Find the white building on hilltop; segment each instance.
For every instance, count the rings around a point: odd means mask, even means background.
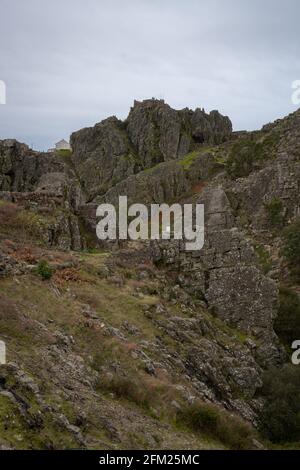
[[[55,149],[58,150],[70,150],[71,148],[69,142],[68,142],[64,139],[61,140],[55,144]]]
[[[48,150],[48,152],[52,152],[56,150],[71,150],[71,146],[70,146],[69,142],[68,142],[64,139],[61,140],[55,144],[55,148],[52,148]]]

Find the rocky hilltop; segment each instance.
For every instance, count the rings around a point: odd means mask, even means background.
[[[71,145],[73,150],[72,159],[80,176],[80,181],[86,191],[88,199],[104,193],[113,186],[127,177],[154,166],[159,163],[177,159],[185,155],[192,150],[196,143],[205,143],[209,144],[220,143],[228,139],[232,131],[232,126],[229,118],[222,116],[216,111],[212,111],[209,115],[199,108],[194,111],[187,109],[176,111],[162,101],[152,99],[134,103],[126,120],[123,122],[114,117],[109,118],[91,128],[81,130],[72,134],[71,139]]]
[[[299,276],[300,156],[300,111],[254,132],[233,133],[230,119],[213,110],[208,114],[202,109],[176,111],[161,100],[135,102],[125,122],[111,116],[93,127],[74,132],[71,137],[72,152],[39,153],[14,140],[0,140],[0,339],[6,342],[8,363],[0,367],[0,442],[3,448],[207,448],[260,448],[281,440],[271,426],[268,392],[270,367],[273,376],[285,374],[290,353],[290,341],[300,328]],[[205,203],[205,248],[194,252],[185,252],[182,241],[130,242],[101,246],[95,237],[95,209],[100,202],[117,203],[119,195],[126,194],[131,202],[154,203]],[[215,421],[212,429],[203,424],[207,415]],[[284,420],[278,411],[279,428]],[[291,326],[286,324],[292,309]]]

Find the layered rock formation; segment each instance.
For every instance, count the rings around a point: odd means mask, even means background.
[[[230,138],[232,131],[231,121],[216,111],[206,114],[203,110],[197,109],[193,111],[187,109],[179,111],[173,109],[163,101],[151,99],[140,102],[135,102],[126,120],[122,122],[113,116],[97,124],[92,128],[87,128],[71,134],[71,144],[73,151],[72,159],[75,164],[83,186],[87,193],[89,199],[104,193],[111,187],[128,176],[137,173],[142,169],[148,169],[159,163],[177,159],[188,153],[196,143],[207,144],[212,144],[224,142]]]
[[[258,342],[254,347],[256,360],[263,366],[280,363],[283,359],[284,355],[273,330],[273,321],[276,315],[278,292],[275,282],[264,275],[259,266],[253,245],[246,235],[235,226],[234,219],[228,199],[223,189],[219,186],[206,188],[196,202],[203,204],[206,212],[205,229],[205,243],[202,250],[187,252],[185,248],[185,242],[180,240],[160,241],[153,242],[153,255],[156,262],[164,263],[170,271],[180,273],[178,280],[180,285],[190,294],[204,301],[211,312],[218,318],[230,326],[238,329],[253,337]]]
[[[63,161],[52,154],[47,154],[34,152],[26,145],[11,139],[0,141],[0,191],[31,191],[35,189],[40,177],[46,173],[55,172],[64,172],[64,166]]]
[[[127,446],[136,441],[125,433],[129,425],[133,435],[142,427],[148,447],[156,446],[151,433],[156,431],[165,446],[169,445],[164,429],[140,409],[133,414],[116,395],[104,397],[99,392],[114,375],[130,381],[137,374],[158,384],[168,383],[168,393],[179,392],[167,407],[169,411],[199,399],[216,404],[256,424],[263,402],[260,392],[264,369],[283,364],[286,355],[273,329],[277,312],[279,284],[290,275],[281,255],[282,229],[300,215],[300,112],[251,133],[233,134],[230,120],[214,111],[207,115],[202,109],[176,111],[159,99],[135,103],[124,123],[113,116],[94,126],[76,132],[71,136],[72,154],[38,153],[13,140],[0,141],[0,215],[3,219],[0,232],[0,276],[5,297],[2,303],[11,314],[6,335],[17,350],[11,330],[24,339],[31,328],[42,341],[37,344],[39,357],[44,365],[43,376],[47,383],[47,368],[53,371],[47,392],[32,390],[34,407],[46,409],[50,420],[58,423],[77,445],[88,447],[99,443],[98,430],[103,425],[107,442]],[[84,253],[82,248],[99,248],[94,239],[97,205],[105,201],[117,205],[119,195],[128,195],[128,203],[203,203],[205,207],[205,245],[201,251],[187,252],[183,241],[130,242],[92,255]],[[7,366],[0,389],[7,399],[14,403],[14,393],[27,396],[20,377],[26,376],[19,364]],[[49,285],[34,277],[37,261],[45,257],[52,263],[56,275]],[[274,200],[279,208],[281,227],[273,226],[268,207]],[[29,406],[19,412],[37,432],[44,425],[32,420]],[[37,381],[39,368],[24,354],[26,367]],[[74,403],[74,412],[67,418],[60,400]],[[270,266],[266,270],[258,254],[263,249],[268,254]],[[170,423],[168,432],[176,441],[186,437],[174,434]],[[23,293],[21,284],[14,280],[20,276],[27,287]],[[121,423],[115,416],[115,402],[122,417]],[[154,406],[151,412],[160,416],[159,406]],[[83,406],[89,426],[79,412]],[[196,445],[189,437],[185,442],[186,446]],[[92,346],[89,350],[84,347],[86,337]],[[48,396],[54,397],[55,406],[48,403]],[[26,293],[33,285],[32,300]],[[56,389],[62,390],[62,398],[56,396]],[[10,297],[17,285],[16,299]],[[72,331],[68,337],[59,330]],[[75,255],[68,255],[70,250],[80,251]],[[90,402],[98,410],[91,413]],[[12,358],[19,363],[19,352]],[[105,423],[97,418],[105,414]],[[46,308],[47,316],[40,315]],[[47,305],[42,300],[49,297]]]
[[[63,249],[81,249],[84,244],[80,237],[79,222],[77,215],[79,209],[84,202],[85,198],[73,168],[60,157],[52,153],[41,153],[33,151],[26,145],[13,140],[0,141],[0,198],[39,213],[51,213],[51,219],[45,235],[48,244],[57,246]]]

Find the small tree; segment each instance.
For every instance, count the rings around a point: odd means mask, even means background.
[[[247,176],[253,169],[254,164],[255,160],[255,143],[249,140],[236,143],[233,147],[230,154],[226,164],[227,171],[230,176],[235,177],[240,177]]]
[[[300,415],[299,411],[300,395],[300,367],[289,364],[280,369],[273,368],[264,374],[264,385],[262,391],[265,398],[266,398],[264,406],[260,415],[260,428],[264,435],[273,442],[293,442],[300,440]]]
[[[275,227],[279,227],[283,225],[284,219],[284,207],[282,201],[278,198],[274,197],[270,202],[265,204],[268,220],[271,226]]]
[[[284,344],[290,347],[293,341],[300,338],[300,300],[297,293],[286,287],[281,287],[279,298],[280,300],[277,318],[275,320],[274,325],[274,329]]]
[[[222,442],[231,449],[251,449],[252,445],[252,441],[255,436],[255,433],[251,426],[238,417],[230,414],[214,405],[198,401],[191,404],[187,405],[178,410],[177,415],[177,422],[185,424],[189,428],[196,432],[207,435]]]
[[[284,230],[283,237],[283,249],[282,251],[294,274],[299,275],[300,273],[300,218],[298,218],[289,226]]]
[[[51,278],[53,274],[53,271],[50,265],[49,264],[46,260],[42,260],[38,263],[37,270],[38,274],[44,279],[47,280]]]

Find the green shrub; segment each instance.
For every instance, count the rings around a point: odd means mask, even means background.
[[[246,423],[239,418],[219,409],[216,406],[200,402],[196,402],[179,410],[177,414],[177,422],[185,424],[195,432],[200,432],[220,441],[225,445],[231,449],[251,449],[252,445],[252,440],[254,436],[254,432],[250,425]]]
[[[179,164],[186,170],[188,170],[200,154],[200,152],[198,151],[192,151],[184,156],[180,161],[179,159]]]
[[[117,185],[120,181],[120,178],[116,176],[113,176],[111,181],[112,185],[113,186]]]
[[[47,280],[51,278],[53,274],[53,271],[51,267],[46,260],[41,260],[38,264],[37,268],[37,272],[43,279]]]
[[[265,248],[263,245],[256,245],[255,248],[256,253],[258,260],[259,263],[262,268],[262,269],[265,274],[269,272],[272,267],[272,260],[269,253]]]
[[[264,384],[262,393],[266,400],[260,416],[260,429],[263,435],[275,443],[291,442],[300,441],[300,368],[291,364],[287,364],[283,368],[279,369],[274,368],[265,373],[264,378]]]
[[[123,377],[116,375],[102,379],[99,383],[99,388],[102,390],[111,392],[115,394],[117,398],[122,398],[136,404],[137,405],[145,408],[149,408],[151,403],[155,400],[155,395],[154,391],[148,388],[138,380],[131,379],[128,377]]]
[[[219,412],[213,406],[200,403],[194,403],[179,412],[184,421],[186,421],[194,430],[211,433],[213,434],[217,427],[219,420]]]
[[[60,149],[55,151],[56,155],[60,157],[70,157],[72,154],[72,150],[70,149]]]
[[[256,162],[264,158],[264,152],[263,145],[254,141],[247,139],[249,140],[243,140],[234,144],[230,153],[228,159],[226,163],[226,169],[228,174],[232,177],[242,177],[247,176],[254,170]]]
[[[282,201],[278,198],[273,198],[270,202],[265,204],[265,208],[267,213],[267,217],[269,222],[271,226],[275,227],[279,227],[283,225],[284,221],[284,207]]]
[[[290,225],[284,230],[283,235],[283,248],[282,252],[291,267],[294,268],[295,273],[299,274],[300,256],[300,218],[298,218]]]
[[[288,288],[282,287],[279,293],[279,306],[277,318],[275,319],[274,326],[275,331],[279,337],[282,341],[284,343],[290,347],[293,341],[300,338],[300,301],[298,296],[295,292]]]
[[[229,175],[234,178],[247,176],[254,170],[259,167],[261,161],[272,158],[276,154],[276,150],[280,141],[280,133],[277,131],[273,131],[261,138],[261,134],[258,135],[260,139],[258,142],[253,139],[257,139],[257,135],[242,138],[233,145],[226,164],[226,168]]]

